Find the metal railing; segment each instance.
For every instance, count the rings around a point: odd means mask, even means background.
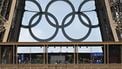
[[[122,42],[19,42],[17,43],[0,43],[0,47],[4,47],[4,48],[8,47],[12,47],[13,49],[13,55],[12,54],[13,63],[5,64],[0,64],[0,69],[122,69],[122,64],[120,63],[115,63],[113,64],[109,63],[109,51],[105,49],[109,49],[107,48],[113,46],[117,47],[122,46]],[[51,45],[58,46],[75,46],[73,47],[80,46],[101,46],[105,47],[104,50],[105,48],[104,53],[104,61],[106,61],[102,64],[95,64],[91,63],[83,64],[76,63],[76,62],[72,64],[48,64],[48,62],[43,61],[46,63],[40,64],[19,64],[17,60],[17,55],[16,51],[14,51],[15,50],[16,50],[17,47],[21,47],[36,46],[40,46],[47,47]],[[47,59],[48,57],[49,56],[45,54],[44,58],[48,60],[45,61],[49,60]],[[48,53],[47,51],[46,53]],[[75,55],[77,55],[76,53]]]
[[[47,64],[49,65],[45,64],[41,64],[43,65],[37,64],[33,65],[35,64],[31,65],[33,64],[23,64],[19,65],[15,64],[17,65],[0,65],[0,69],[122,69],[122,64],[98,64],[100,65],[96,64],[81,64],[83,65],[76,64],[78,65],[74,64],[68,64],[66,65],[60,64],[54,65],[56,64]]]

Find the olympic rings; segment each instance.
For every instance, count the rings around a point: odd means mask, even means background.
[[[46,39],[41,39],[35,36],[32,31],[31,27],[30,27],[29,28],[29,31],[31,35],[35,40],[40,41],[49,41],[53,39],[57,34],[59,29],[58,26],[58,22],[56,18],[54,18],[56,17],[49,13],[45,13],[42,15],[46,15],[44,14],[48,15],[53,18],[56,23],[56,27],[55,27],[56,29],[55,33],[50,37]],[[32,19],[31,19],[30,23],[29,21],[29,26],[30,26],[32,26],[31,25],[34,18]]]
[[[75,9],[72,3],[68,0],[53,0],[49,2],[46,7],[45,12],[48,12],[48,10],[51,4],[52,4],[57,1],[63,1],[70,5],[73,13],[74,11],[75,13]],[[47,20],[51,26],[56,27],[56,25],[51,22],[47,15],[45,15]],[[73,14],[71,19],[72,20],[68,22],[65,26],[67,26],[67,24],[71,23],[73,20],[75,15]],[[62,25],[61,25],[58,27],[62,27]]]
[[[83,25],[86,25],[84,26],[95,28],[99,26],[99,24],[97,25],[89,25],[86,23],[84,21],[81,17],[82,16],[78,15],[79,19]],[[78,12],[80,12],[84,4],[90,1],[95,1],[93,0],[84,0],[80,5],[78,9]],[[84,14],[86,18],[90,18],[88,16]]]
[[[50,41],[54,39],[58,33],[59,29],[61,29],[63,34],[65,37],[66,38],[71,41],[82,41],[88,38],[92,30],[92,28],[95,28],[99,26],[100,25],[92,25],[91,21],[87,15],[85,13],[81,12],[82,6],[86,3],[90,1],[94,1],[92,0],[84,0],[80,5],[77,12],[76,10],[75,12],[75,9],[72,3],[68,0],[51,0],[47,5],[44,12],[43,13],[40,5],[36,0],[28,0],[26,1],[30,1],[37,5],[39,9],[39,12],[32,16],[32,17],[29,22],[29,25],[28,26],[22,25],[23,28],[28,28],[31,36],[36,40],[39,41]],[[32,27],[36,26],[39,22],[40,23],[42,16],[43,15],[45,15],[45,17],[47,21],[50,25],[51,26],[55,28],[56,29],[54,33],[53,32],[53,36],[52,34],[51,37],[44,39],[38,38],[40,37],[35,36],[32,30]],[[49,12],[48,11],[49,7],[54,3],[58,1],[61,1],[66,2],[69,6],[70,4],[70,6],[72,10],[72,12],[68,13],[64,18],[62,21],[61,25],[59,25],[59,23],[57,19],[54,15]],[[78,17],[81,23],[88,28],[89,28],[87,33],[85,34],[87,35],[82,36],[77,39],[71,37],[66,33],[65,28],[70,25],[71,25],[71,24],[73,21],[75,17],[75,15],[78,15]],[[37,16],[39,16],[38,20],[34,23],[32,23],[35,17],[36,18]],[[68,18],[69,17],[71,16],[71,20],[66,23],[65,23]],[[81,16],[82,16],[89,22],[87,23],[83,20]],[[54,23],[49,19],[49,15],[52,19],[53,17],[53,19],[55,23]]]
[[[92,29],[91,28],[90,26],[88,32],[85,36],[84,36],[78,39],[74,39],[67,35],[64,28],[66,27],[62,26],[64,27],[62,29],[62,31],[64,35],[68,40],[76,42],[74,41],[81,41],[86,39],[86,37],[87,39],[90,34]],[[81,15],[85,17],[89,21],[89,25],[91,25],[91,22],[89,18],[88,19],[84,13],[81,12],[79,13],[75,12],[77,13],[69,13],[64,19],[63,25],[65,25],[64,24],[67,18],[73,14]]]
[[[39,15],[39,17],[37,21],[33,24],[29,26],[24,25],[20,25],[24,28],[27,28],[36,26],[40,21],[42,16],[41,14],[40,16],[38,12],[37,14],[36,14],[33,16],[32,17],[30,20],[34,18]],[[39,9],[40,12],[42,12],[42,9],[40,5],[37,1],[33,0],[25,0],[28,1],[35,3]]]

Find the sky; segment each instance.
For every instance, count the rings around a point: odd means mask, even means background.
[[[41,19],[39,23],[35,26],[31,28],[32,31],[34,35],[40,39],[46,39],[51,37],[55,32],[56,28],[50,25],[47,21],[45,17],[45,14],[43,14]],[[55,16],[58,21],[59,25],[62,25],[62,22],[65,16],[70,13],[72,12],[71,6],[67,3],[63,1],[57,1],[53,3],[49,6],[48,11],[50,13]],[[80,21],[77,14],[76,16],[75,14],[75,17],[73,21],[70,25],[65,28],[66,34],[74,39],[76,39],[83,38],[87,33],[89,29],[89,28],[83,25]],[[25,11],[24,14],[22,22],[22,25],[26,25],[27,27],[29,24],[30,19],[31,21],[32,16],[33,16],[38,12],[40,12],[39,9],[36,4],[30,1],[26,1],[25,10],[29,10],[27,11]],[[90,1],[86,3],[82,6],[81,13],[82,11],[92,11],[88,12],[84,12],[84,14],[85,14],[90,18],[92,25],[97,25],[99,23],[96,12],[90,10],[94,10],[95,8],[95,3],[93,0],[91,1]],[[100,29],[99,27],[95,28],[92,28],[91,32],[88,38],[82,41],[85,42],[102,42],[102,39]],[[31,36],[28,28],[25,28],[21,27],[20,35],[19,38],[19,42],[39,42],[36,40]],[[58,33],[53,39],[48,42],[72,42],[66,38],[62,32],[61,28],[59,28]],[[36,0],[40,5],[42,9],[42,12],[45,12],[45,9],[47,5],[51,0]],[[78,10],[79,5],[85,0],[69,0],[73,5],[75,9],[76,13]],[[18,53],[23,51],[20,50],[23,50],[26,52],[31,49],[32,52],[34,52],[33,48],[34,49],[38,50],[42,50],[39,46],[38,48],[36,47],[34,48],[30,47],[26,48],[26,50],[25,51],[23,47],[17,49],[19,50]],[[54,20],[50,15],[49,17],[50,21],[54,24],[56,24]],[[32,24],[37,21],[38,17],[39,19],[39,14],[37,17],[36,16],[32,22]],[[88,49],[94,49],[94,51],[98,49],[100,51],[101,51],[101,47],[93,48],[88,47],[90,48]],[[89,24],[85,17],[81,15],[81,18],[88,24]],[[66,20],[64,24],[66,24],[71,18],[71,16],[69,16]],[[27,12],[29,11],[37,11],[35,12]],[[86,50],[84,47],[84,50],[90,51],[86,48]],[[53,49],[49,49],[50,52]],[[81,49],[83,50],[82,47]],[[58,48],[57,51],[59,50]]]

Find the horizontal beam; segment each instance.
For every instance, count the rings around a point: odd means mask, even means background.
[[[13,69],[25,69],[23,68],[30,69],[59,69],[57,68],[64,69],[121,69],[122,68],[122,64],[15,64],[11,65],[13,64],[7,64],[9,65],[6,64],[2,65],[4,64],[0,65],[0,68],[3,69],[10,69],[8,68]]]
[[[9,42],[11,43],[7,42],[2,42],[4,43],[0,43],[0,45],[17,45],[15,46],[22,45],[45,45],[43,46],[50,45],[112,45],[110,44],[117,45],[122,45],[122,42]]]

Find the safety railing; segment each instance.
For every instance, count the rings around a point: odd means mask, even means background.
[[[81,64],[83,65],[76,64],[78,65],[74,64],[69,64],[65,65],[61,64],[53,65],[55,64],[50,65],[52,64],[48,65],[46,63],[45,65],[41,64],[43,65],[34,64],[36,65],[32,64],[34,65],[30,64],[23,64],[19,65],[16,64],[12,65],[0,65],[0,69],[122,69],[122,64],[98,64],[100,65],[96,64]]]
[[[4,49],[8,47],[11,47],[7,49],[10,50],[12,50],[7,52],[9,56],[8,61],[10,62],[8,63],[4,63],[6,64],[2,63],[0,65],[0,69],[122,69],[122,42],[20,42],[18,43],[0,43],[0,47],[1,51],[0,54],[0,62],[4,61],[2,59],[3,57],[1,55],[4,55],[2,54],[1,54],[3,50],[2,49]],[[73,63],[69,64],[51,64],[47,61],[49,61],[49,57],[48,52],[46,48],[50,47],[51,46],[57,46],[61,47],[66,46],[72,46],[76,49],[75,50],[73,54]],[[37,62],[36,64],[30,63],[24,63],[26,64],[22,63],[22,64],[18,62],[17,46],[18,47],[31,47],[29,46],[34,47],[38,46],[45,47],[45,51],[46,52],[42,53],[44,62],[39,64]],[[79,63],[80,60],[78,56],[79,56],[79,52],[78,54],[77,49],[78,46],[90,46],[88,47],[97,46],[103,46],[103,52],[104,54],[103,59],[104,57],[103,61],[105,62],[99,64],[95,63]],[[120,55],[117,55],[117,56],[118,57],[120,62],[117,61],[115,57],[111,58],[112,57],[111,55],[115,56],[114,53],[115,52],[111,53],[113,54],[109,53],[113,51],[115,51],[117,53],[115,54],[119,53],[117,52],[116,51],[118,49],[119,49],[119,51]],[[113,47],[114,49],[111,51],[111,50]],[[117,47],[118,47],[117,49],[116,48]],[[112,61],[113,60],[115,61]]]

